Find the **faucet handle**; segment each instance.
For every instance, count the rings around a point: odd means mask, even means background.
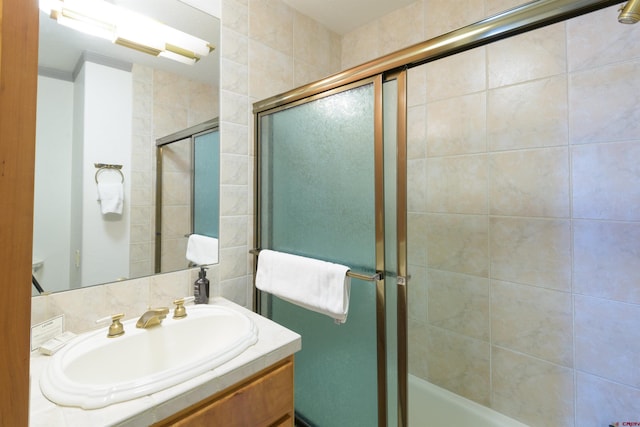
[[[112,322],[109,328],[107,336],[108,338],[112,338],[120,336],[125,333],[123,324],[119,321],[124,317],[124,313],[115,314],[102,318],[98,319],[94,322],[97,324],[104,323],[108,321]]]
[[[183,318],[187,316],[186,308],[184,306],[185,303],[189,302],[194,301],[195,297],[193,296],[187,296],[189,297],[185,297],[178,299],[174,300],[173,302],[176,306],[174,310],[174,314],[173,318],[178,319]]]

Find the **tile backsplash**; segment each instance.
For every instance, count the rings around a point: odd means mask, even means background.
[[[83,288],[74,290],[32,297],[31,312],[32,324],[36,324],[61,314],[65,314],[65,329],[77,334],[106,326],[96,324],[95,320],[117,313],[125,313],[124,320],[137,318],[150,307],[166,306],[172,308],[174,300],[183,297],[193,295],[193,283],[198,277],[198,269],[191,269],[136,279]],[[212,266],[207,276],[210,281],[211,296],[221,295],[218,283],[217,266]]]

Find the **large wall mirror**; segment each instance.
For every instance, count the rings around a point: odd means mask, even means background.
[[[163,178],[163,188],[176,194],[202,194],[215,199],[203,202],[203,197],[190,197],[189,204],[178,209],[158,205],[156,196],[157,142],[169,136],[210,125],[217,120],[219,108],[219,19],[180,0],[113,0],[108,3],[131,10],[207,42],[214,49],[194,62],[193,50],[167,43],[167,57],[155,55],[157,50],[144,52],[140,45],[118,37],[117,43],[82,33],[62,25],[45,12],[40,11],[40,26],[33,248],[33,275],[35,282],[46,292],[55,292],[187,268],[191,265],[186,253],[190,235],[199,231],[193,220],[195,209],[205,213],[206,235],[216,240],[219,223],[219,178],[219,142],[195,145],[189,143],[190,163],[180,174],[170,174]],[[180,238],[165,243],[164,247],[173,251],[161,269],[156,266],[156,225],[156,212],[162,211],[162,228],[179,233]],[[195,178],[196,165],[207,171]],[[186,230],[182,219],[190,217]],[[171,150],[180,151],[179,145],[172,145]],[[180,61],[171,60],[169,56],[180,57]],[[171,171],[175,163],[164,168]]]

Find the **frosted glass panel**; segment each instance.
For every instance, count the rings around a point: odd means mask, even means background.
[[[350,266],[354,271],[371,272],[375,269],[374,154],[374,121],[373,84],[368,84],[272,114],[261,119],[262,195],[261,203],[262,247],[332,261]],[[302,351],[296,354],[295,397],[297,414],[312,424],[325,427],[340,426],[377,426],[377,364],[375,283],[353,279],[348,321],[343,325],[337,325],[328,317],[305,310],[276,298],[271,300],[271,315],[274,320],[302,335]]]
[[[214,131],[205,134],[199,135],[194,138],[194,148],[195,152],[194,159],[194,233],[219,238],[219,206],[220,168],[219,131]]]

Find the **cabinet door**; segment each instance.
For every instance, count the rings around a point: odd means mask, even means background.
[[[196,427],[206,427],[217,426],[232,427],[261,426],[268,427],[275,426],[282,427],[294,425],[293,385],[293,359],[289,358],[282,364],[275,365],[248,381],[229,389],[209,400],[196,405],[178,418],[157,424],[157,426]]]

